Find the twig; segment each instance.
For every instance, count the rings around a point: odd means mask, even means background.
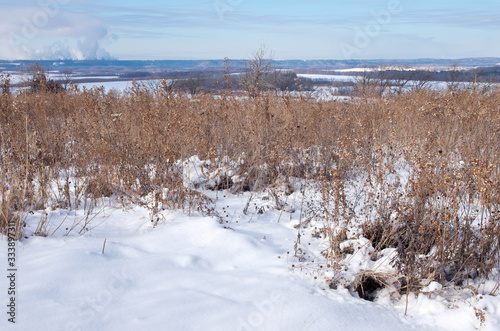
[[[410,280],[408,275],[407,278],[407,282],[406,287],[407,285],[406,294],[406,298],[405,313],[405,317],[407,314],[408,302],[409,294]]]

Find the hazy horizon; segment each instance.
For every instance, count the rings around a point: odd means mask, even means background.
[[[394,62],[413,61],[417,62],[420,60],[451,61],[455,60],[476,59],[496,59],[500,60],[500,56],[496,57],[484,56],[475,56],[473,57],[460,57],[438,58],[425,57],[417,58],[354,58],[350,59],[328,58],[312,58],[308,59],[290,58],[282,59],[273,57],[272,61],[302,61],[306,62],[321,61],[348,61],[352,62],[361,61],[396,61]],[[142,61],[146,62],[151,61],[226,61],[226,58],[211,58],[188,59],[175,58],[167,59],[163,58],[153,59],[145,59],[135,58],[125,59],[110,57],[112,58],[88,59],[62,58],[26,59],[14,58],[12,59],[0,58],[0,61],[7,61],[11,62],[22,61],[32,62],[37,61],[119,61]],[[227,58],[230,61],[244,61],[248,59],[248,56],[240,58]]]
[[[473,3],[466,1],[408,1],[403,0],[367,1],[256,1],[235,0],[185,1],[181,3],[171,1],[147,0],[141,2],[109,0],[22,0],[15,3],[0,0],[1,9],[0,16],[0,59],[10,60],[107,59],[130,60],[195,60],[244,59],[264,43],[273,52],[274,58],[283,60],[412,59],[432,58],[437,59],[456,59],[474,57],[500,57],[500,38],[497,32],[500,27],[500,2],[491,0],[480,0]]]

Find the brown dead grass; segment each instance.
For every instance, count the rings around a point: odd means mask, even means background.
[[[123,95],[98,89],[82,91],[75,89],[62,93],[28,93],[16,96],[8,94],[0,95],[0,180],[1,208],[0,229],[6,234],[9,220],[15,218],[18,237],[24,221],[20,213],[48,207],[78,207],[80,199],[117,196],[140,197],[153,194],[158,203],[171,208],[192,208],[196,201],[194,193],[182,185],[179,161],[196,155],[217,165],[225,155],[238,164],[237,170],[242,181],[234,186],[241,190],[255,190],[274,185],[279,180],[293,176],[322,182],[324,203],[329,205],[327,223],[336,226],[346,226],[360,218],[360,212],[345,198],[345,187],[349,181],[362,179],[371,190],[363,191],[360,196],[373,218],[365,221],[364,228],[377,250],[394,246],[399,252],[397,262],[401,272],[415,282],[430,275],[438,281],[461,281],[473,275],[485,275],[499,263],[500,207],[500,92],[468,91],[443,93],[425,90],[389,97],[356,98],[350,101],[318,101],[305,96],[294,97],[269,93],[253,98],[238,97],[230,93],[221,96],[199,95],[194,98],[182,94],[154,93],[137,85]],[[387,175],[395,172],[403,163],[411,168],[409,181],[405,188],[388,181]],[[329,259],[339,257],[334,232],[330,232],[331,248]],[[50,184],[60,181],[62,177],[65,181],[55,193]]]

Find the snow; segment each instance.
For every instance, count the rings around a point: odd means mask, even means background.
[[[324,270],[325,261],[321,253],[327,243],[313,234],[314,226],[301,232],[300,247],[305,254],[302,260],[294,256],[299,224],[303,218],[300,212],[305,193],[312,202],[320,196],[312,190],[273,195],[270,191],[234,194],[227,191],[211,191],[206,188],[218,178],[211,171],[210,163],[194,156],[182,163],[185,188],[197,190],[212,201],[216,214],[205,216],[199,212],[162,209],[153,216],[146,197],[142,205],[109,197],[99,200],[87,225],[85,210],[42,210],[28,216],[25,237],[17,246],[17,310],[16,325],[9,323],[5,314],[0,324],[2,330],[218,330],[478,330],[498,330],[500,326],[500,299],[490,294],[498,282],[490,280],[480,285],[478,294],[443,287],[431,281],[420,294],[406,296],[393,294],[390,288],[382,289],[374,302],[362,300],[354,290],[339,285],[337,289],[331,289],[328,280],[334,276],[331,270]],[[340,246],[353,248],[342,276],[347,282],[364,270],[373,270],[390,275],[394,270],[389,262],[395,248],[387,248],[374,258],[371,242],[350,230],[347,239]],[[34,235],[41,217],[47,217],[46,237]],[[0,236],[0,260],[7,261],[7,239]],[[408,181],[409,169],[403,165],[396,172],[399,182]],[[8,303],[7,291],[1,290],[0,301]],[[223,168],[229,164],[228,159],[216,160]],[[8,286],[5,276],[0,284],[5,290]],[[276,195],[284,208],[276,208]]]
[[[376,68],[372,67],[354,67],[356,68],[338,69],[334,71],[343,72],[369,72],[377,70]]]
[[[131,87],[132,87],[133,81],[113,81],[111,82],[98,82],[84,83],[80,83],[76,84],[80,89],[87,88],[85,89],[90,89],[94,87],[102,87],[107,91],[109,91],[113,89],[122,92],[127,89]]]
[[[107,80],[113,80],[118,79],[121,77],[119,76],[113,75],[115,76],[71,76],[67,79],[72,80],[76,80],[89,79],[94,80],[92,79]],[[61,79],[66,79],[66,77],[64,77],[64,75],[55,74],[50,76],[51,78],[56,80]]]
[[[21,75],[8,72],[4,72],[7,73],[10,75],[9,78],[11,82],[11,84],[15,84],[24,82],[26,80],[26,76],[25,75]]]
[[[128,81],[112,81],[81,83],[75,84],[81,89],[85,88],[90,89],[96,87],[104,87],[105,91],[109,91],[113,89],[122,92],[132,86],[133,81],[132,80]],[[26,75],[23,75],[11,73],[10,79],[12,84],[17,84],[26,81],[27,77]],[[71,79],[115,79],[119,76],[90,76],[84,77],[77,76],[75,77],[71,77]],[[51,79],[59,79],[62,77],[57,74],[51,73],[50,76]],[[12,88],[11,91],[15,94],[19,88]]]
[[[154,228],[149,220],[149,211],[141,206],[125,210],[108,206],[96,222],[104,222],[82,236],[71,233],[67,237],[60,232],[52,237],[31,236],[19,244],[18,316],[16,325],[3,324],[2,330],[22,329],[27,330],[135,330],[140,329],[168,330],[302,330],[362,329],[370,325],[372,330],[407,330],[411,327],[408,321],[397,313],[386,307],[357,299],[346,293],[325,290],[292,272],[286,253],[291,247],[296,231],[286,223],[276,223],[276,212],[270,212],[266,217],[231,224],[232,229],[226,229],[212,217],[188,216],[180,212],[166,212],[163,221]],[[242,197],[230,197],[223,203],[241,208]],[[54,226],[65,215],[60,210],[51,215]],[[30,223],[32,227],[37,217],[33,216]],[[105,238],[106,244],[103,255],[102,249]],[[7,246],[4,237],[1,245]]]
[[[299,77],[308,78],[312,80],[334,81],[350,82],[354,82],[355,81],[360,77],[356,76],[340,75],[335,75],[315,74],[298,74],[297,76]]]

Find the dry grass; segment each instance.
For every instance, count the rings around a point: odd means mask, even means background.
[[[342,256],[339,245],[346,226],[360,226],[377,251],[391,246],[398,249],[396,262],[400,271],[412,284],[429,277],[441,282],[449,281],[462,282],[468,277],[487,276],[493,267],[499,267],[500,203],[500,92],[469,91],[443,93],[425,90],[389,97],[356,98],[350,101],[318,101],[305,96],[295,97],[270,93],[251,98],[238,97],[229,92],[222,96],[198,95],[195,99],[185,95],[151,91],[137,85],[123,95],[96,89],[81,91],[27,93],[17,96],[6,94],[0,95],[0,177],[1,211],[0,228],[5,234],[10,220],[15,219],[18,238],[23,225],[23,213],[44,208],[84,208],[90,201],[104,197],[139,199],[149,195],[154,197],[154,207],[210,210],[208,201],[183,184],[181,160],[197,155],[217,168],[225,157],[232,161],[241,181],[229,184],[233,190],[256,190],[280,185],[293,176],[320,184],[323,204],[309,214],[326,222],[331,245],[327,258],[334,260]],[[355,182],[363,183],[354,200],[347,199],[347,188]],[[408,183],[401,183],[390,176],[403,168],[408,169]]]

